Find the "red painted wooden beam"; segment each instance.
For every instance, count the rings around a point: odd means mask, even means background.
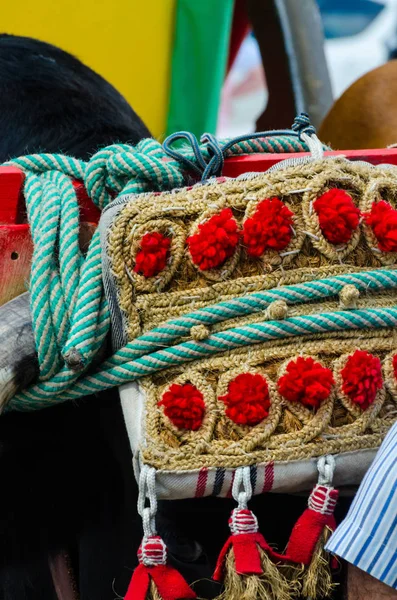
[[[263,172],[279,162],[294,157],[301,157],[308,156],[310,153],[297,153],[295,154],[260,154],[240,155],[228,158],[225,162],[223,171],[223,175],[233,177],[249,172]],[[335,156],[340,155],[352,160],[363,160],[375,165],[385,163],[397,165],[397,148],[391,148],[389,149],[359,150],[351,150],[324,152],[325,156]]]
[[[29,227],[26,216],[26,209],[23,196],[23,187],[24,175],[22,171],[13,167],[0,167],[0,305],[27,290],[33,249]],[[74,184],[79,202],[81,218],[84,230],[93,228],[99,220],[100,212],[89,198],[82,183],[75,181]]]

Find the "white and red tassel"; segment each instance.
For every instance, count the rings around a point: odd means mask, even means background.
[[[143,520],[144,536],[138,552],[139,565],[134,572],[124,600],[195,600],[197,596],[179,572],[168,563],[168,555],[166,545],[155,529],[155,518],[157,510],[157,503],[155,491],[155,469],[144,466],[141,472],[139,484],[138,511]],[[144,506],[148,499],[149,506]]]
[[[324,547],[336,525],[334,515],[334,511],[338,498],[339,492],[331,486],[335,462],[332,456],[320,457],[318,462],[319,480],[308,499],[308,506],[296,523],[290,537],[286,551],[286,558],[289,562],[300,566],[295,570],[300,586],[300,594],[305,598],[326,598],[330,596],[334,587],[331,570],[333,566],[333,560]]]
[[[186,600],[195,599],[196,595],[178,571],[167,563],[167,550],[164,542],[160,536],[153,536],[144,538],[138,552],[139,565],[134,572],[124,600],[148,600],[149,598],[165,600]]]
[[[263,536],[258,530],[258,523],[254,514],[248,509],[247,504],[252,495],[249,467],[243,467],[236,470],[233,488],[233,497],[238,503],[238,507],[232,511],[229,521],[231,535],[225,544],[219,556],[213,578],[217,581],[224,581],[224,590],[217,600],[258,600],[290,600],[290,586],[278,568],[276,564],[284,558],[275,552],[268,544]]]

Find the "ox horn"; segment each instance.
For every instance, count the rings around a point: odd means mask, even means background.
[[[0,411],[4,408],[5,404],[19,391],[36,379],[39,373],[39,369],[35,347],[29,303],[29,293],[24,293],[0,307]]]

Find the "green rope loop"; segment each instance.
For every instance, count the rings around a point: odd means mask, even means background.
[[[95,232],[85,258],[79,249],[79,208],[76,194],[70,178],[77,178],[83,181],[89,194],[96,206],[102,210],[108,205],[117,193],[140,193],[154,189],[168,189],[183,185],[183,174],[177,161],[170,159],[156,140],[148,139],[141,142],[135,147],[123,144],[109,146],[95,154],[88,163],[60,155],[30,155],[13,160],[6,164],[21,168],[25,173],[24,193],[34,247],[30,284],[31,309],[34,333],[40,369],[40,381],[47,381],[62,372],[63,389],[67,389],[91,363],[106,338],[110,325],[109,312],[102,284],[101,252],[99,231]]]

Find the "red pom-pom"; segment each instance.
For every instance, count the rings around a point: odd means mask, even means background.
[[[382,388],[383,382],[380,359],[365,351],[357,350],[348,359],[345,366],[341,371],[342,381],[342,390],[353,402],[357,404],[364,410],[368,408],[374,401],[378,390]]]
[[[279,393],[290,402],[299,402],[305,406],[311,407],[317,409],[320,405],[330,394],[334,379],[331,370],[323,366],[310,357],[300,357],[288,363],[285,374],[279,379],[278,384]]]
[[[292,227],[293,221],[293,214],[289,208],[277,197],[263,199],[258,205],[254,215],[246,220],[244,224],[243,235],[244,244],[248,255],[255,257],[259,257],[267,250],[281,251],[290,243],[293,233]]]
[[[265,378],[259,374],[244,373],[239,375],[229,383],[227,394],[218,399],[226,404],[226,416],[238,425],[256,425],[269,415],[270,402],[268,386]]]
[[[397,210],[395,209],[388,203],[383,200],[372,204],[370,213],[366,213],[364,216],[365,221],[372,230],[378,242],[378,246],[381,251],[388,252],[397,252]]]
[[[213,216],[208,220],[198,226],[198,232],[188,238],[187,242],[193,263],[199,267],[199,269],[204,271],[221,266],[226,260],[232,256],[239,241],[240,235],[238,225],[230,208],[225,208],[220,213]]]
[[[166,265],[171,241],[170,239],[159,232],[147,232],[142,238],[140,246],[140,249],[137,254],[135,260],[134,272],[141,274],[145,277],[148,278],[156,275],[164,269]]]
[[[201,427],[205,413],[205,405],[202,393],[194,386],[190,384],[172,384],[166,393],[164,393],[162,398],[158,405],[164,407],[164,413],[177,428],[195,431]]]
[[[354,231],[359,226],[360,213],[359,209],[355,206],[351,196],[341,189],[334,188],[325,193],[315,200],[313,204],[314,209],[318,217],[321,230],[326,239],[332,244],[344,244],[349,242]]]

